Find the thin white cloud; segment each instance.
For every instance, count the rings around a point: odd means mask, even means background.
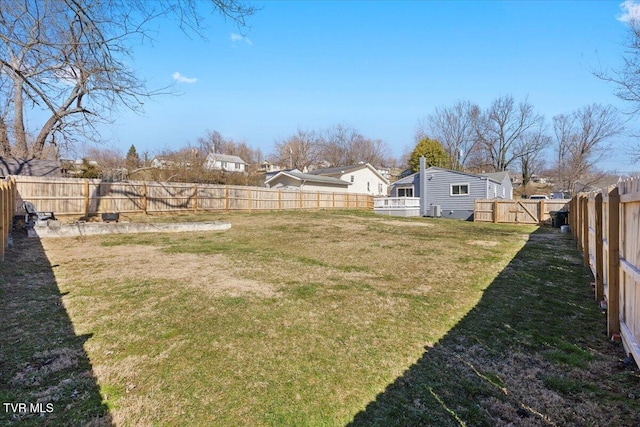
[[[172,75],[173,79],[178,82],[191,84],[197,82],[197,78],[189,78],[184,76],[179,72],[174,72]]]
[[[636,0],[626,0],[620,4],[620,8],[622,9],[623,13],[617,17],[618,20],[625,23],[636,23],[640,22],[640,3],[636,2]]]
[[[236,33],[230,33],[230,38],[233,43],[240,42],[244,42],[249,45],[253,45],[253,43],[249,38]]]

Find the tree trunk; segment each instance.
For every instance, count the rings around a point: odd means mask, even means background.
[[[23,82],[18,77],[14,81],[14,131],[15,145],[13,154],[22,157],[28,157],[29,153],[24,125],[23,108]]]
[[[6,124],[4,120],[4,117],[0,117],[0,156],[6,157],[10,157],[12,153],[11,152],[11,146],[9,142],[7,129]]]

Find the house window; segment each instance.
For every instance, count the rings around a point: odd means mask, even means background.
[[[353,183],[354,183],[354,175],[351,175],[350,178],[350,182]]]
[[[382,183],[379,183],[378,186],[378,193],[381,194],[383,193],[383,187]]]
[[[469,184],[451,184],[451,190],[450,195],[454,196],[463,195],[468,195],[469,193]]]
[[[221,162],[221,167],[224,169],[228,168],[227,167],[227,163],[228,162],[225,161]]]
[[[401,188],[397,188],[397,197],[413,197],[413,187],[399,187]]]
[[[367,182],[367,192],[370,192],[370,182]]]

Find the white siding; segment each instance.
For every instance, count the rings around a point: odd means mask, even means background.
[[[388,191],[388,186],[386,182],[379,177],[372,171],[368,168],[364,168],[359,170],[346,173],[340,176],[340,179],[347,182],[353,182],[349,187],[348,193],[367,194],[378,196],[386,196]],[[353,175],[353,181],[350,179]]]
[[[316,191],[327,192],[342,193],[346,193],[350,192],[348,187],[342,186],[341,187],[337,186],[333,186],[329,184],[313,183],[305,183],[301,188],[301,190],[306,191]]]

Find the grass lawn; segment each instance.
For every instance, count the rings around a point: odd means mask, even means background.
[[[372,426],[640,425],[640,379],[636,369],[621,364],[622,349],[605,339],[605,319],[591,295],[588,275],[570,237],[553,230],[444,220],[387,218],[360,211],[296,212],[185,216],[177,220],[228,220],[233,227],[225,233],[179,233],[117,235],[62,239],[17,239],[0,271],[0,402],[41,404],[41,413],[15,413],[0,406],[0,425],[45,425]]]

